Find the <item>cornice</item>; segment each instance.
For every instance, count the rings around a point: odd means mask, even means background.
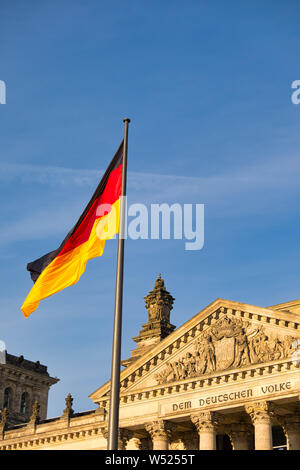
[[[286,302],[270,306],[267,308],[278,311],[283,311],[292,313],[293,312],[288,309],[292,308],[300,311],[300,299],[296,299],[296,300]]]
[[[48,375],[42,375],[36,372],[19,368],[13,365],[7,364],[1,364],[0,369],[0,376],[3,375],[10,376],[18,378],[22,377],[26,380],[30,380],[36,383],[50,385],[56,384],[60,380],[56,376],[55,378]]]
[[[86,438],[92,438],[95,436],[104,437],[103,432],[105,428],[101,427],[95,427],[91,426],[88,428],[83,430],[81,429],[77,431],[75,430],[69,430],[64,432],[50,433],[44,435],[40,435],[32,434],[27,436],[23,438],[17,437],[16,438],[0,440],[0,450],[21,450],[44,447],[50,444],[61,444],[67,442],[77,441],[82,440],[86,440]]]
[[[103,415],[98,414],[92,410],[91,415],[93,422],[84,424],[80,418],[83,417],[77,417],[71,418],[68,425],[65,424],[66,422],[62,417],[53,419],[36,425],[34,429],[27,425],[17,426],[4,432],[4,439],[0,440],[0,450],[8,450],[44,447],[51,443],[59,444],[76,440],[86,440],[86,438],[92,438],[95,436],[104,437],[105,432],[107,427],[106,423],[103,419]],[[42,430],[46,424],[47,429]]]
[[[124,392],[120,394],[120,402],[121,406],[125,404],[139,403],[151,399],[157,399],[188,392],[209,390],[219,385],[236,385],[247,384],[251,380],[259,378],[265,378],[273,376],[281,377],[283,372],[290,372],[299,371],[300,366],[289,360],[283,361],[274,361],[263,364],[258,364],[237,369],[228,370],[195,378],[195,377],[181,381],[164,384],[146,388],[133,390],[132,392]],[[107,394],[100,402],[100,406],[106,408],[109,404],[109,397]]]

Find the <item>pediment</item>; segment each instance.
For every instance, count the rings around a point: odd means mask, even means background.
[[[218,376],[226,371],[243,369],[286,360],[296,356],[300,343],[300,314],[263,308],[222,299],[218,299],[212,303],[163,340],[150,351],[141,357],[121,372],[121,395],[142,392],[162,385],[171,386],[175,385],[193,377],[201,378]],[[93,401],[98,403],[109,398],[110,381],[89,396]]]

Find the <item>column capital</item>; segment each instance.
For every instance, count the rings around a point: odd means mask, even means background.
[[[250,415],[253,425],[263,423],[269,424],[271,423],[271,419],[274,413],[274,408],[273,404],[267,401],[258,401],[260,402],[255,402],[245,405],[245,411]]]
[[[176,425],[175,424],[165,420],[157,420],[150,423],[145,424],[145,428],[146,430],[150,435],[152,440],[158,437],[165,438],[169,439],[170,440],[172,432],[176,429]]]
[[[178,432],[178,431],[172,436],[173,440],[171,444],[171,450],[192,450],[196,448],[197,448],[199,439],[197,434],[193,431],[182,431]]]
[[[210,432],[215,431],[216,425],[217,427],[218,421],[217,414],[213,412],[207,411],[203,411],[205,412],[200,412],[194,415],[191,415],[191,420],[193,424],[194,424],[196,428],[198,433],[203,432]]]
[[[127,429],[121,428],[120,428],[118,432],[118,443],[119,450],[126,450],[127,443],[133,436],[133,431]]]
[[[135,436],[134,433],[133,434],[129,439],[127,443],[128,444],[126,448],[128,450],[140,450],[144,447],[143,446],[142,442],[140,438]]]
[[[127,443],[133,436],[134,432],[125,428],[119,428],[118,433],[118,450],[125,450],[126,448]],[[103,437],[107,440],[108,440],[108,427],[104,426],[106,427],[101,428],[101,433]]]

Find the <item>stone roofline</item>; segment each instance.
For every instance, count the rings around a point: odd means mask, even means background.
[[[14,365],[23,369],[29,370],[37,373],[40,374],[49,376],[49,374],[47,370],[47,366],[43,365],[38,361],[35,362],[25,359],[22,355],[18,357],[18,356],[13,355],[6,352],[6,364]]]
[[[99,416],[104,415],[102,409],[100,413],[97,409],[92,409],[94,410],[90,410],[81,412],[74,413],[69,419],[71,419],[69,420],[75,422],[77,418],[81,418],[90,416],[96,413],[97,411],[97,415],[99,413]],[[37,426],[45,425],[53,423],[59,423],[61,419],[65,418],[61,416],[57,416],[55,417],[54,417],[42,420],[39,420]],[[22,423],[7,427],[5,431],[17,431],[27,427],[28,426],[28,422],[24,422],[26,423]]]
[[[278,304],[271,306],[267,307],[274,310],[290,312],[291,313],[300,313],[300,299],[295,299],[297,300],[294,300]]]
[[[1,369],[4,369],[12,375],[25,376],[32,379],[37,379],[41,382],[49,386],[53,385],[59,382],[59,378],[50,376],[47,370],[47,366],[40,364],[39,361],[35,362],[26,359],[22,356],[17,357],[17,356],[10,354],[5,351],[5,363],[1,363]]]
[[[36,445],[44,444],[48,442],[56,442],[72,440],[80,437],[97,435],[101,438],[107,431],[107,424],[106,415],[103,409],[98,408],[93,410],[76,413],[68,417],[62,416],[39,421],[35,424],[29,423],[17,425],[5,429],[0,437],[0,450],[27,448],[33,447]]]

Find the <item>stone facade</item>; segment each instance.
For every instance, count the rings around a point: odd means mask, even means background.
[[[123,362],[126,367],[121,373],[119,449],[145,449],[200,450],[231,449],[236,450],[284,448],[300,451],[300,300],[265,308],[221,299],[216,300],[176,330],[170,322],[170,313],[174,299],[166,290],[163,279],[159,276],[153,289],[145,299],[148,312],[148,321],[135,339],[137,346],[131,357]],[[68,395],[62,416],[48,420],[38,419],[37,406],[29,423],[16,427],[5,428],[5,412],[0,427],[0,449],[106,449],[110,386],[109,381],[89,396],[99,407],[95,410],[83,413],[75,413],[72,408],[72,397]]]

